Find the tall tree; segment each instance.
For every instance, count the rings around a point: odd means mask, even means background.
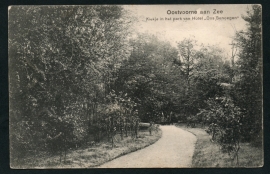
[[[170,87],[170,82],[173,80],[169,77],[172,73],[171,69],[173,64],[173,60],[177,58],[177,50],[171,46],[168,42],[161,41],[157,37],[150,34],[138,34],[137,37],[130,40],[130,44],[132,48],[131,54],[128,60],[124,63],[120,69],[119,73],[119,77],[117,81],[117,87],[116,91],[122,90],[129,94],[130,96],[135,102],[140,103],[139,114],[143,121],[147,121],[154,120],[157,115],[161,115],[162,111],[167,112],[168,98],[166,97],[169,93],[171,96],[172,90]]]
[[[196,48],[195,50],[196,44],[196,40],[192,38],[187,38],[178,43],[178,47],[180,56],[181,64],[182,71],[183,71],[186,77],[187,85],[187,91],[189,90],[190,84],[190,78],[192,75],[192,74],[196,52]]]
[[[107,77],[111,77],[114,71],[110,66],[114,64],[119,63],[128,56],[128,51],[126,41],[129,25],[127,20],[124,16],[124,12],[121,6],[20,6],[9,9],[9,26],[10,80],[10,106],[11,110],[10,114],[12,134],[11,135],[11,148],[16,147],[20,148],[20,145],[27,147],[22,151],[37,147],[40,148],[40,141],[49,141],[57,143],[56,139],[57,135],[74,134],[77,140],[82,140],[87,135],[87,131],[89,118],[89,112],[93,113],[91,119],[96,116],[98,105],[97,101],[103,102],[105,87],[108,83]],[[61,136],[62,138],[66,139],[68,136]]]
[[[262,140],[262,75],[262,23],[262,11],[260,5],[252,5],[250,10],[249,8],[246,15],[242,16],[246,23],[247,29],[236,33],[235,40],[239,49],[238,59],[236,65],[238,70],[235,76],[235,83],[236,89],[234,93],[235,99],[238,105],[242,109],[245,116],[243,121],[244,125],[243,127],[246,134],[246,139],[249,140],[254,139],[258,140]]]

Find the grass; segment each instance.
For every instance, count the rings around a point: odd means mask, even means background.
[[[156,142],[160,137],[161,139],[162,131],[160,130],[150,136],[148,131],[140,131],[137,139],[133,139],[130,137],[124,137],[124,140],[121,140],[120,135],[116,135],[115,147],[113,149],[111,144],[105,140],[97,144],[90,147],[73,150],[68,152],[66,158],[65,163],[62,156],[62,163],[60,163],[60,155],[49,156],[44,154],[36,157],[33,160],[33,157],[24,160],[24,165],[20,166],[20,168],[89,168],[98,166],[112,160],[116,158],[135,151],[141,149],[150,145]]]
[[[183,124],[179,124],[175,126],[177,126],[194,134],[197,138],[197,140],[192,160],[192,167],[198,168],[203,167],[244,167],[248,168],[261,167],[263,166],[263,152],[262,148],[254,147],[252,146],[248,143],[242,143],[240,144],[241,148],[239,152],[239,166],[236,165],[236,161],[232,161],[228,154],[226,153],[222,153],[218,144],[210,141],[210,135],[207,134],[205,130],[199,127],[200,128],[188,128]]]

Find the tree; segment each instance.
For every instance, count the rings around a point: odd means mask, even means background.
[[[161,115],[162,111],[166,115],[170,113],[168,105],[170,99],[166,95],[171,95],[172,91],[172,87],[170,85],[172,72],[171,69],[173,64],[173,60],[177,58],[177,50],[171,46],[168,42],[161,41],[155,36],[148,34],[140,34],[135,38],[130,40],[130,44],[132,49],[131,54],[128,60],[124,61],[124,64],[120,68],[119,74],[118,78],[116,82],[116,87],[115,91],[122,91],[128,94],[134,102],[138,103],[138,113],[142,121],[158,121],[157,115]]]
[[[197,40],[190,38],[187,39],[185,39],[178,43],[178,47],[180,56],[181,67],[186,77],[187,85],[187,91],[189,90],[190,84],[190,78],[192,75],[193,68],[196,52],[195,48]]]
[[[186,89],[184,99],[182,100],[184,111],[186,118],[192,117],[198,113],[200,109],[206,108],[205,101],[214,97],[223,95],[223,91],[220,84],[228,82],[228,77],[227,73],[224,68],[224,61],[223,50],[215,45],[209,45],[205,46],[202,44],[199,46],[197,45],[195,40],[185,39],[180,42],[178,46],[180,50],[180,54],[183,60],[180,67],[185,77],[186,81],[185,85],[184,85]],[[200,119],[194,119],[196,120],[200,121]]]
[[[216,141],[221,147],[222,152],[227,153],[231,156],[232,161],[236,160],[236,165],[240,166],[239,165],[239,160],[238,155],[240,148],[241,133],[242,123],[243,125],[242,120],[243,116],[241,112],[239,107],[235,105],[230,97],[226,96],[227,97],[223,97],[212,99],[214,98],[210,99],[206,102],[208,106],[208,107],[204,112],[204,116],[206,116],[207,114],[209,120],[211,124],[209,126],[207,130],[208,133],[212,135],[212,141]]]
[[[235,40],[237,44],[239,50],[238,57],[236,64],[238,70],[235,73],[235,89],[232,94],[237,105],[241,108],[244,115],[243,127],[245,134],[245,139],[248,141],[258,141],[258,144],[261,144],[262,136],[262,52],[261,48],[262,44],[261,34],[262,30],[261,17],[261,5],[252,5],[250,9],[247,10],[247,14],[241,17],[247,22],[247,29],[244,31],[240,31],[236,32]]]
[[[55,133],[51,133],[50,137],[61,135],[70,135],[74,145],[84,140],[88,135],[89,131],[87,131],[94,121],[98,121],[97,109],[104,99],[110,88],[115,72],[121,62],[124,59],[128,56],[127,41],[129,22],[125,17],[125,13],[121,6],[63,6],[59,7],[51,6],[20,6],[9,9],[9,40],[10,66],[12,70],[10,74],[10,92],[11,111],[10,115],[12,132],[11,137],[11,148],[18,153],[20,145],[24,144],[25,148],[21,152],[26,151],[30,152],[33,149],[42,149],[39,137],[45,133],[44,129],[53,129],[60,125],[64,129],[58,128]],[[44,141],[50,141],[53,145],[57,144],[57,139],[44,137]],[[45,109],[51,114],[44,114],[38,111]],[[112,64],[118,66],[113,68]],[[50,118],[55,116],[55,120]],[[75,136],[74,140],[71,135]]]

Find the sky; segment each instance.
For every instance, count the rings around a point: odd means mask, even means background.
[[[246,22],[242,18],[241,16],[246,13],[247,8],[251,8],[251,5],[244,5],[125,5],[124,8],[130,11],[130,13],[138,18],[138,22],[135,26],[135,30],[141,32],[148,32],[153,34],[157,34],[162,39],[168,40],[174,47],[178,44],[175,44],[185,38],[194,37],[200,43],[208,44],[213,45],[217,45],[224,50],[226,54],[231,55],[231,48],[230,44],[232,40],[231,38],[234,36],[235,30],[245,30],[246,26]],[[188,11],[196,11],[198,14],[167,14],[170,12],[167,10],[179,12]],[[235,17],[231,20],[215,20],[216,16],[221,17]],[[201,11],[209,11],[211,14],[200,14]],[[192,20],[192,17],[199,17],[200,20]],[[173,21],[173,18],[182,18],[182,20],[177,20]],[[203,20],[208,18],[206,17],[212,17],[213,20]],[[184,20],[187,16],[191,20]],[[149,20],[154,18],[158,20]],[[165,20],[160,20],[161,17]],[[165,18],[170,19],[171,20],[166,20]],[[218,11],[223,13],[217,13]]]

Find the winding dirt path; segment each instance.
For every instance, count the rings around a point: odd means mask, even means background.
[[[189,167],[191,166],[193,151],[194,153],[194,147],[197,139],[194,135],[186,131],[171,125],[169,126],[160,126],[162,132],[162,136],[156,143],[138,151],[125,155],[102,165],[98,168],[172,168]]]

